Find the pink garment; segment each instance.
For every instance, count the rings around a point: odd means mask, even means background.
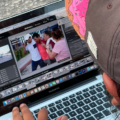
[[[53,49],[53,53],[54,52],[58,54],[55,56],[56,61],[59,61],[64,59],[70,57],[68,49],[66,44],[65,39],[63,39],[57,42],[56,43]]]
[[[88,6],[89,0],[73,0],[73,2],[70,6],[69,9],[70,11],[73,15],[73,23],[77,24],[79,27],[79,31],[82,36],[85,36],[86,29],[85,18]]]

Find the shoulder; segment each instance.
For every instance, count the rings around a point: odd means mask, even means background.
[[[65,42],[65,39],[61,39],[61,40],[57,42],[61,43]]]
[[[35,39],[32,39],[32,44],[33,44],[37,43],[33,40]]]

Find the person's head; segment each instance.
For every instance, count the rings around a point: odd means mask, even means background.
[[[57,28],[53,28],[52,31],[52,38],[57,41],[58,41],[59,39],[60,41],[63,36],[62,31]]]
[[[39,43],[41,40],[41,38],[39,34],[38,33],[34,33],[33,36],[32,36],[36,43]]]
[[[32,36],[30,34],[26,34],[24,37],[24,39],[27,43],[31,43],[32,41]]]
[[[51,32],[49,31],[45,31],[43,34],[43,38],[46,42],[51,36]]]

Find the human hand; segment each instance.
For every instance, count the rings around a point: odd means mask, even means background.
[[[24,49],[26,46],[26,44],[24,42],[23,45]]]
[[[46,48],[49,49],[50,49],[50,44],[46,45]]]
[[[46,45],[42,42],[41,46],[46,48]]]
[[[12,111],[13,120],[35,120],[32,114],[26,104],[21,104],[20,106],[20,110],[22,114],[22,116],[20,115],[19,108],[18,107],[14,107]],[[38,114],[38,119],[36,120],[48,120],[48,111],[44,108],[45,109],[41,109]],[[69,119],[65,116],[60,116],[60,117],[55,120],[67,120]]]

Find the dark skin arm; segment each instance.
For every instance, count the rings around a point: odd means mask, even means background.
[[[18,107],[14,107],[12,111],[13,120],[35,120],[31,112],[27,106],[26,104],[21,104],[20,107],[20,111],[19,110],[19,108]],[[42,109],[39,111],[38,118],[37,120],[48,120],[48,111],[46,109]],[[62,116],[56,119],[57,120],[67,120],[69,119],[65,116]],[[21,110],[22,116],[19,114]]]
[[[25,54],[27,54],[26,48],[26,44],[23,44],[24,49],[23,52]]]

